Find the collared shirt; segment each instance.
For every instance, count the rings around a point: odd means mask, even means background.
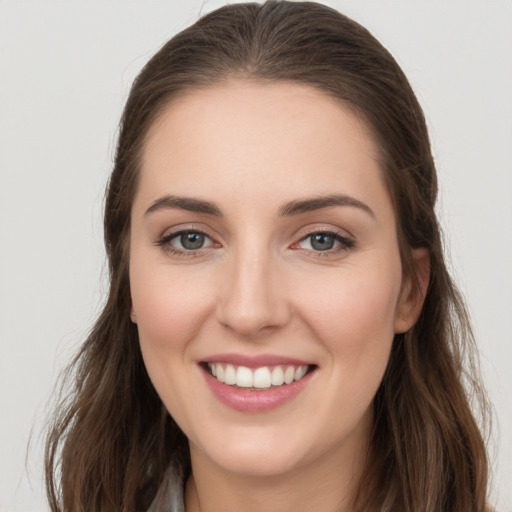
[[[185,512],[183,491],[184,483],[182,474],[175,466],[171,464],[165,475],[163,482],[158,491],[148,511],[149,512]]]

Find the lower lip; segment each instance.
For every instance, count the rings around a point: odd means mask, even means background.
[[[238,411],[252,413],[269,411],[277,408],[292,400],[306,387],[309,382],[314,371],[311,371],[302,378],[289,384],[266,390],[256,391],[229,385],[222,383],[212,376],[206,370],[202,369],[208,385],[210,389],[220,402],[229,407]]]

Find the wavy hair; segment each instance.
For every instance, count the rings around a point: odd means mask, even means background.
[[[72,387],[61,400],[47,435],[46,454],[47,493],[52,512],[144,511],[152,501],[169,465],[190,471],[187,440],[164,407],[150,381],[141,356],[136,327],[130,322],[129,243],[130,213],[138,181],[141,153],[149,129],[167,104],[178,95],[235,78],[266,82],[285,81],[308,85],[352,107],[366,121],[380,150],[380,163],[395,210],[404,275],[416,276],[410,248],[426,247],[430,255],[430,283],[419,320],[408,333],[395,335],[388,368],[374,400],[375,418],[366,467],[354,503],[354,511],[449,512],[482,512],[486,508],[488,467],[484,440],[472,410],[485,415],[488,405],[479,379],[475,345],[464,303],[450,277],[445,264],[440,230],[435,212],[437,177],[423,112],[405,76],[391,55],[365,28],[331,8],[311,2],[269,1],[263,3],[231,4],[210,13],[166,43],[145,66],[135,80],[122,116],[114,167],[107,189],[104,216],[104,236],[109,265],[110,289],[104,308],[66,375]]]

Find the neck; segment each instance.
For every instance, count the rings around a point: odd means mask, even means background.
[[[350,457],[339,458],[339,453],[325,454],[320,463],[312,462],[282,474],[254,475],[246,475],[225,471],[191,447],[192,474],[187,483],[185,494],[186,512],[224,512],[229,509],[246,512],[308,512],[312,510],[316,512],[348,512],[352,510],[351,504],[364,468],[366,450],[362,447]]]

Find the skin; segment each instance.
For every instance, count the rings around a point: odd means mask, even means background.
[[[133,203],[130,242],[130,273],[133,321],[138,325],[142,353],[152,382],[166,407],[189,438],[193,473],[186,486],[186,511],[328,511],[346,509],[362,470],[372,422],[372,401],[384,374],[394,334],[411,328],[422,305],[408,281],[403,282],[393,209],[377,158],[377,149],[364,122],[347,107],[308,86],[286,83],[260,84],[235,80],[224,85],[191,92],[170,103],[149,131],[143,156],[140,184]],[[272,411],[250,413],[237,411],[219,402],[205,383],[204,371],[197,363],[221,352],[249,355],[269,354],[299,358],[317,366],[301,394]],[[279,209],[287,203],[334,194],[347,196],[367,206],[337,205],[284,216]],[[159,199],[169,194],[215,203],[222,215],[191,211],[176,207],[149,208]],[[179,235],[160,246],[157,241],[180,230],[202,230],[207,236],[204,247],[186,252],[181,248]],[[352,241],[352,248],[338,242],[330,251],[315,250],[308,236],[317,231],[336,233]],[[413,254],[419,266],[425,268],[429,258],[422,249]]]

